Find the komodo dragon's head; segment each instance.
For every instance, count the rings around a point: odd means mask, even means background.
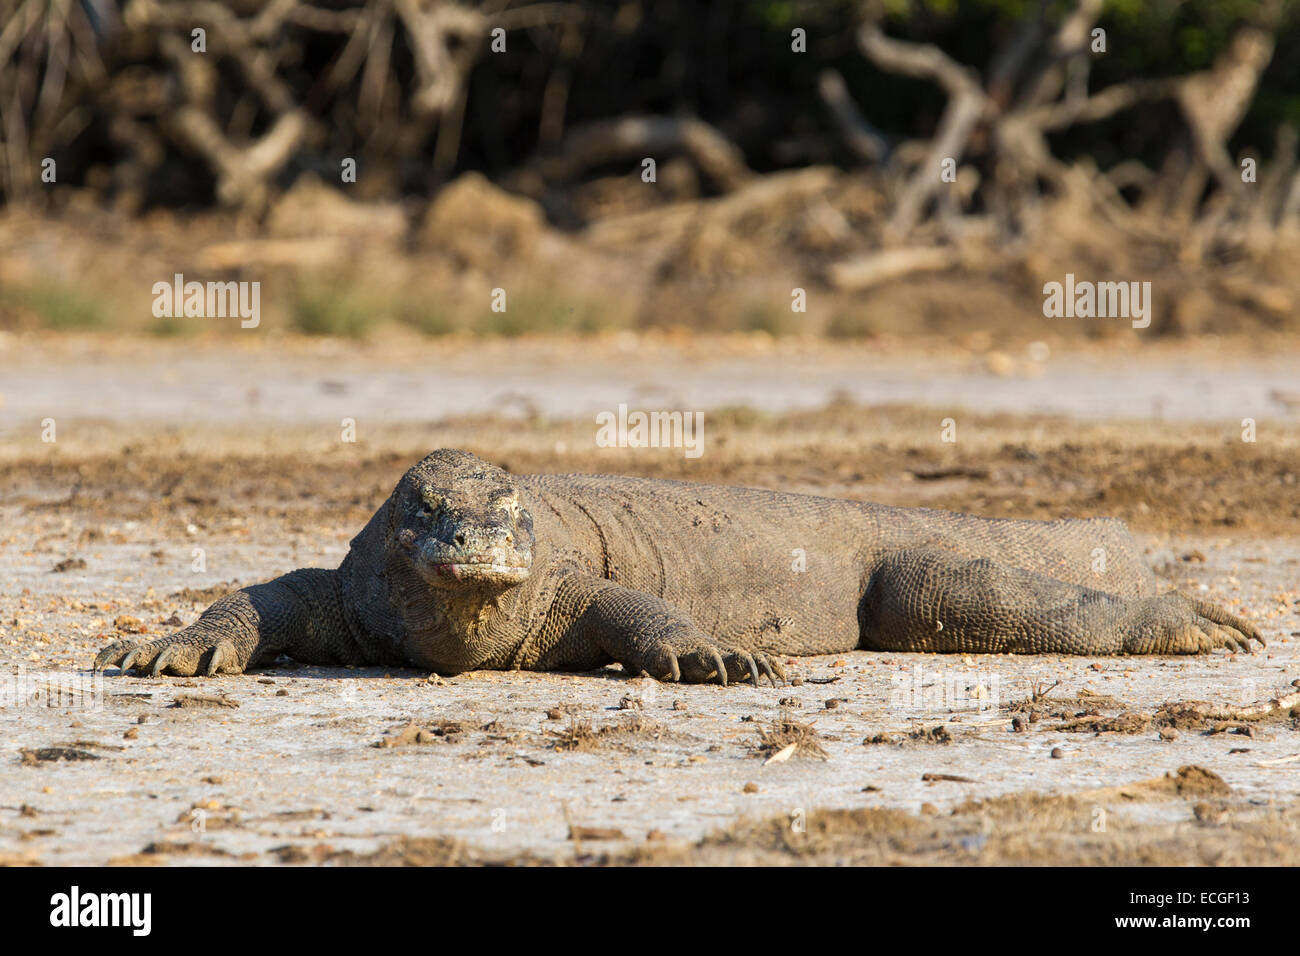
[[[406,473],[394,494],[390,541],[405,554],[422,578],[434,587],[447,588],[468,584],[491,588],[507,587],[526,580],[532,563],[534,540],[532,515],[522,506],[519,486],[507,472],[467,452],[451,449],[434,451]]]

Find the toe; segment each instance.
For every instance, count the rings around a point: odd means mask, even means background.
[[[1235,629],[1227,629],[1226,639],[1231,642],[1230,646],[1237,648],[1246,653],[1251,654],[1255,652],[1249,636]]]
[[[220,641],[213,650],[205,672],[206,676],[211,677],[223,672],[232,673],[240,673],[238,665],[236,650],[230,641]]]
[[[92,671],[98,671],[108,667],[117,666],[126,654],[136,646],[136,642],[124,641],[114,641],[101,650],[97,655],[92,665]]]
[[[680,682],[681,678],[681,670],[680,663],[676,654],[672,651],[668,651],[667,655],[669,667],[667,673],[667,679],[673,682]]]
[[[172,645],[162,650],[154,660],[151,672],[151,677],[157,677],[163,674],[168,665],[179,657],[181,649],[176,645]]]
[[[147,655],[145,645],[141,645],[133,646],[119,664],[120,673],[125,674],[129,672],[137,666],[142,667],[147,663],[146,659]]]
[[[717,679],[721,686],[727,686],[727,667],[720,652],[716,649],[711,648],[708,653],[709,662],[713,669],[709,677]]]
[[[165,673],[169,673],[176,676],[187,677],[192,676],[196,673],[200,652],[198,648],[186,643],[172,643],[164,647],[155,660],[152,671],[152,676],[159,676]]]
[[[680,682],[683,670],[676,654],[671,648],[662,647],[655,650],[646,662],[644,669],[661,681],[666,682]]]
[[[1248,652],[1252,650],[1250,646],[1252,641],[1256,641],[1262,646],[1266,646],[1266,642],[1262,634],[1256,626],[1244,618],[1233,614],[1218,606],[1209,602],[1197,599],[1194,603],[1194,609],[1199,616],[1213,622],[1221,627],[1232,630],[1232,645],[1243,646]]]

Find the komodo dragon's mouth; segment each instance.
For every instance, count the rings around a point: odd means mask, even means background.
[[[521,564],[509,564],[487,559],[478,560],[472,559],[453,563],[440,563],[433,566],[435,573],[458,580],[479,580],[488,579],[496,581],[522,581],[530,575],[528,566]]]
[[[444,541],[426,538],[422,539],[413,529],[403,529],[397,536],[397,542],[430,584],[439,579],[449,582],[464,582],[506,587],[528,579],[532,562],[531,545],[519,546],[510,535],[505,545],[472,546],[450,546]]]

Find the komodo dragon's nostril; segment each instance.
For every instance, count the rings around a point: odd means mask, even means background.
[[[505,540],[505,544],[510,545],[514,543],[514,537],[512,533],[506,533],[504,540]]]
[[[455,543],[459,546],[463,547],[466,543],[466,539],[464,533],[457,533],[454,538]]]

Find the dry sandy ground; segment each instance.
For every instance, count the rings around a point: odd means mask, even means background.
[[[845,405],[777,414],[720,412],[710,419],[710,453],[693,462],[676,452],[594,448],[590,420],[446,418],[431,410],[417,422],[366,429],[362,442],[341,444],[332,425],[205,421],[202,427],[95,413],[93,397],[70,403],[58,443],[37,445],[29,423],[6,416],[0,471],[0,765],[0,861],[58,863],[548,862],[1300,863],[1300,711],[1285,705],[1263,716],[1248,706],[1295,693],[1300,673],[1300,507],[1295,426],[1262,418],[1258,444],[1240,443],[1231,409],[1212,422],[1084,423],[1058,417],[962,413],[957,446],[940,446],[936,410]],[[283,666],[214,681],[87,676],[94,650],[122,633],[165,634],[234,582],[262,580],[295,566],[335,566],[352,536],[416,456],[439,445],[465,446],[520,470],[619,471],[741,483],[1004,515],[1121,514],[1135,524],[1153,565],[1167,583],[1203,594],[1258,622],[1271,643],[1263,653],[1189,658],[970,657],[862,652],[790,662],[787,688],[672,686],[624,678],[616,668],[590,674],[475,673],[447,679],[416,672]]]

